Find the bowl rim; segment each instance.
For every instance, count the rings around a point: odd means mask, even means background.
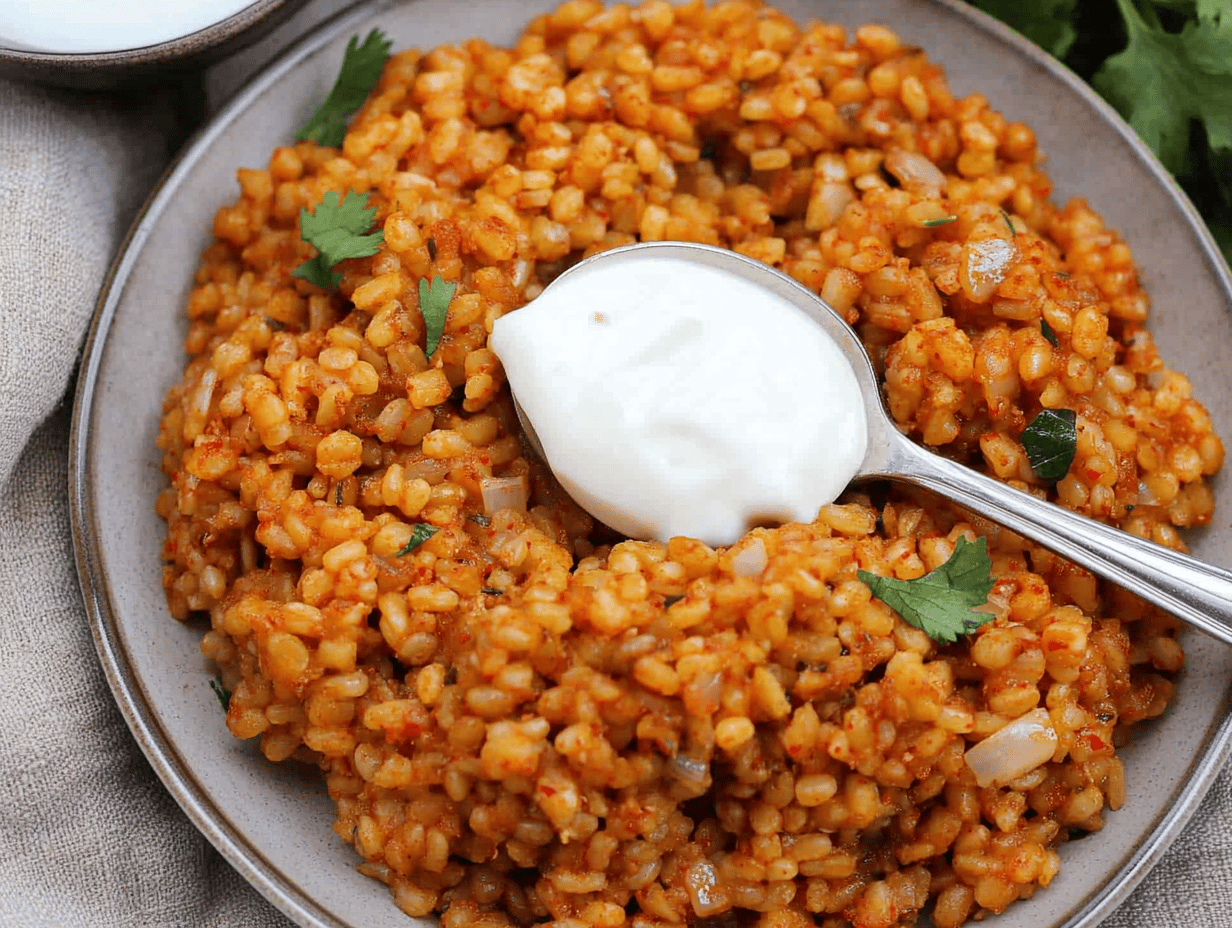
[[[174,62],[197,55],[235,40],[285,8],[289,12],[302,4],[305,0],[251,0],[242,7],[226,17],[191,32],[160,42],[134,48],[87,52],[61,52],[27,49],[6,44],[0,38],[0,61],[15,67],[24,67],[37,71],[66,70],[86,72],[96,69],[121,69],[131,66],[151,67]]]
[[[81,588],[99,661],[124,719],[158,777],[190,820],[231,865],[275,907],[303,928],[355,928],[338,920],[287,879],[216,809],[150,709],[148,694],[133,670],[111,606],[110,580],[102,566],[88,464],[92,441],[90,426],[107,337],[126,281],[157,217],[174,196],[175,187],[226,127],[271,86],[311,55],[404,0],[360,0],[318,24],[267,62],[179,151],[133,221],[102,286],[81,355],[69,440],[68,485],[72,540]],[[1232,687],[1225,689],[1218,722],[1204,751],[1194,761],[1171,806],[1120,867],[1089,894],[1057,928],[1094,928],[1129,896],[1161,858],[1188,823],[1232,754]],[[1205,222],[1185,192],[1123,118],[1082,79],[1013,29],[961,0],[924,0],[961,17],[1048,72],[1101,114],[1179,209],[1228,305],[1232,308],[1232,274]],[[292,0],[259,0],[243,11],[273,9]]]

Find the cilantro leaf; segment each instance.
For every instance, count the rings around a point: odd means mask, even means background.
[[[393,44],[380,29],[372,29],[361,45],[357,35],[352,36],[345,51],[339,74],[326,100],[295,136],[299,141],[312,141],[324,146],[338,147],[343,144],[348,119],[362,106],[368,95],[379,81]]]
[[[968,0],[972,4],[1010,25],[1057,57],[1091,84],[1122,114],[1177,179],[1201,213],[1226,259],[1232,264],[1232,76],[1232,0],[1040,0],[1034,4],[1014,0]]]
[[[1076,454],[1077,441],[1076,412],[1071,409],[1043,409],[1020,434],[1020,440],[1024,447],[1033,471],[1043,481],[1054,484],[1067,474]]]
[[[1021,0],[972,0],[972,4],[1005,23],[1056,57],[1064,57],[1078,37],[1073,22],[1078,0],[1038,0],[1034,3]]]
[[[424,319],[426,334],[425,354],[429,357],[436,351],[444,331],[448,308],[456,289],[456,283],[446,282],[439,276],[435,276],[430,284],[426,278],[421,278],[419,282],[419,292],[420,308]]]
[[[982,537],[974,544],[959,536],[954,552],[947,562],[919,578],[905,581],[876,575],[862,570],[857,571],[859,579],[869,587],[874,596],[896,611],[907,623],[922,630],[935,640],[951,644],[960,635],[969,634],[991,621],[993,617],[990,613],[973,611],[975,607],[985,604],[995,582],[991,575],[992,562],[987,552],[987,539]]]
[[[1232,150],[1232,17],[1226,3],[1202,3],[1197,18],[1186,21],[1179,34],[1165,31],[1152,11],[1148,21],[1131,0],[1116,0],[1127,29],[1128,41],[1125,50],[1108,58],[1092,80],[1093,86],[1120,112],[1172,173],[1179,176],[1189,173],[1190,124],[1194,119],[1202,123],[1212,151]]]
[[[349,192],[340,202],[338,193],[330,190],[312,214],[305,208],[300,211],[301,239],[317,248],[319,255],[301,264],[292,274],[326,290],[336,290],[343,276],[332,271],[333,266],[343,260],[376,254],[383,239],[383,231],[370,232],[377,208],[368,206],[367,196]]]
[[[400,557],[412,552],[438,532],[438,527],[429,524],[422,523],[416,524],[409,540],[401,549],[396,552],[395,556]]]
[[[343,274],[331,271],[331,264],[325,260],[324,255],[319,254],[313,258],[306,261],[292,272],[293,276],[303,279],[325,290],[332,291],[337,289],[343,278]]]

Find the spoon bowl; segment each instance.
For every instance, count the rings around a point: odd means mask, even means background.
[[[916,444],[900,430],[885,407],[879,379],[865,348],[851,327],[821,298],[789,276],[761,262],[729,250],[688,242],[649,242],[608,250],[587,258],[558,277],[559,281],[585,264],[627,261],[631,256],[652,248],[666,257],[717,268],[739,276],[785,299],[819,325],[840,348],[860,385],[868,429],[867,453],[852,483],[879,479],[910,484],[933,492],[1044,547],[1110,581],[1221,641],[1232,645],[1232,572],[1125,532],[1019,490]],[[546,460],[532,425],[515,398],[515,407],[529,444]]]

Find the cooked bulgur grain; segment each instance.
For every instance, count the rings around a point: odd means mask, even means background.
[[[954,99],[940,68],[885,27],[800,26],[751,0],[602,6],[597,0],[571,0],[532,22],[511,50],[479,41],[395,56],[338,150],[304,143],[275,150],[266,168],[239,170],[240,200],[220,211],[189,302],[186,376],[167,396],[160,440],[170,486],[157,505],[168,524],[164,576],[172,615],[209,617],[203,647],[232,691],[227,726],[276,761],[300,756],[320,765],[337,808],[337,831],[409,915],[441,913],[442,925],[664,926],[686,924],[910,926],[929,902],[935,928],[951,928],[1047,887],[1061,863],[1055,846],[1122,804],[1126,772],[1115,750],[1130,725],[1164,712],[1183,660],[1175,621],[1041,549],[928,498],[877,486],[821,508],[816,522],[756,530],[728,551],[678,537],[665,545],[616,539],[569,500],[521,442],[499,362],[486,345],[491,325],[584,255],[637,240],[688,239],[728,247],[780,267],[822,295],[855,325],[877,360],[894,417],[920,441],[1017,486],[1178,549],[1180,529],[1208,522],[1223,447],[1187,380],[1157,356],[1129,248],[1083,201],[1055,208],[1030,128],[1003,118],[980,95]],[[994,562],[993,623],[943,648],[870,596],[856,569],[912,579],[946,561],[958,538],[987,534]],[[289,274],[314,251],[298,237],[299,210],[351,189],[368,197],[386,236],[378,255],[344,262],[340,292],[329,295]],[[1010,782],[979,786],[964,752],[1040,708],[1057,736],[1053,757]],[[1055,489],[1035,480],[1018,435],[1041,408],[1078,412],[1078,455]],[[426,358],[417,282],[435,275],[459,283],[439,351]],[[484,512],[494,485],[528,505]]]

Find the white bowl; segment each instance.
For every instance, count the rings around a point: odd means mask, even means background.
[[[5,11],[0,15],[0,76],[26,81],[89,90],[109,89],[148,80],[156,75],[199,69],[259,40],[305,4],[307,0],[214,0],[164,0],[159,14],[141,13],[148,0],[74,0],[95,13],[81,14],[92,20],[70,27],[62,24],[70,14],[45,0],[4,0]]]

